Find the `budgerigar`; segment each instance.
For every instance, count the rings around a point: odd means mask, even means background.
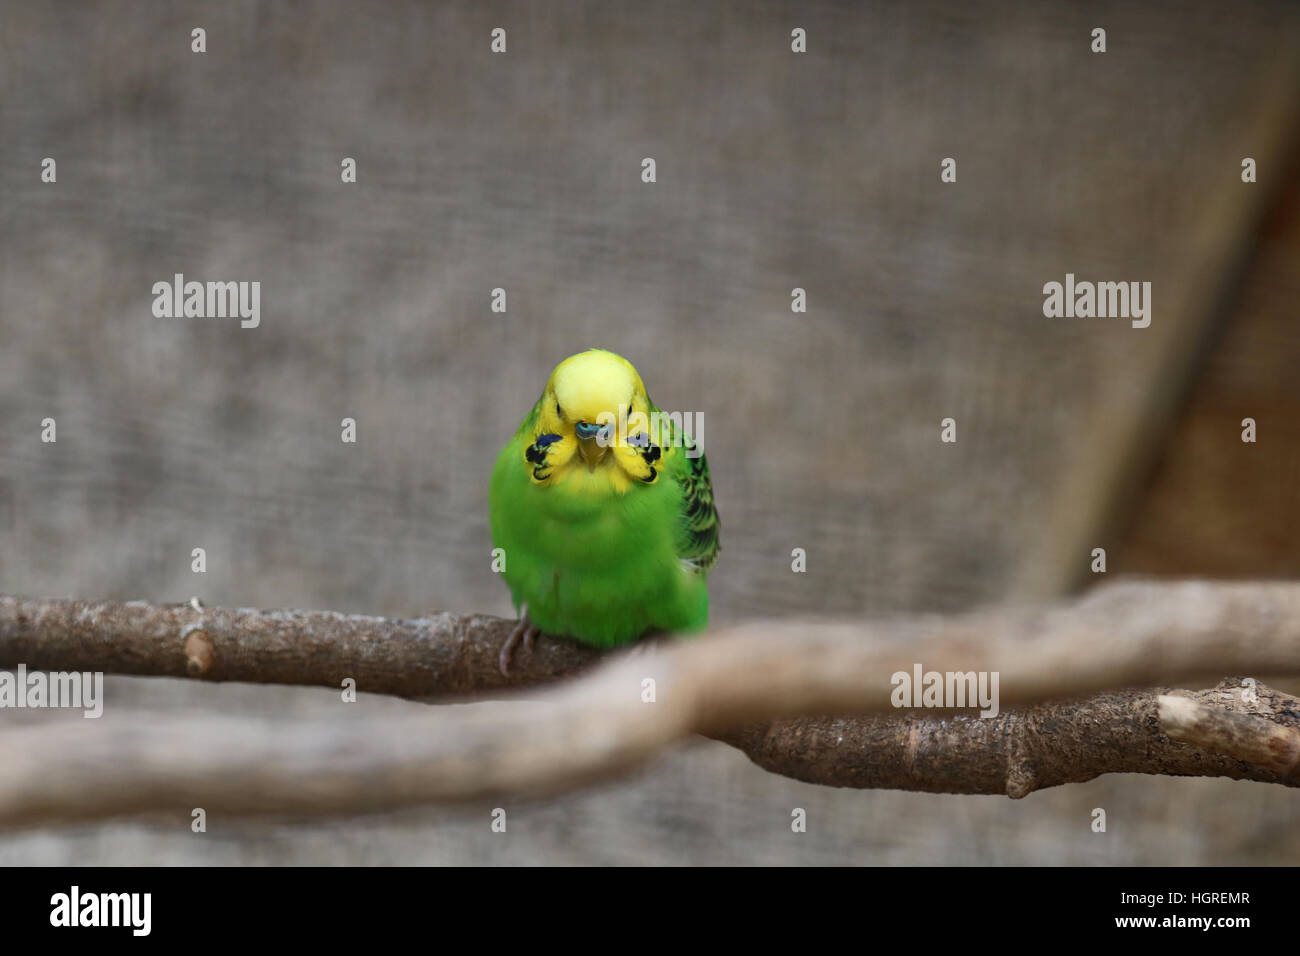
[[[594,348],[567,358],[554,369],[541,396],[496,460],[490,487],[490,522],[494,546],[503,552],[505,578],[521,621],[501,652],[500,667],[507,675],[513,651],[521,637],[530,646],[535,630],[605,648],[625,644],[652,632],[681,632],[702,629],[709,615],[706,576],[719,554],[719,526],[706,459],[690,437],[652,403],[637,371],[626,358]]]

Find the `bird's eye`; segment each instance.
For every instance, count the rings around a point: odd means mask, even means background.
[[[562,410],[560,406],[557,401],[555,408],[557,416],[563,418],[563,414]]]

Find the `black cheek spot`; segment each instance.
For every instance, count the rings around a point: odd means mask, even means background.
[[[648,477],[641,479],[645,483],[653,483],[657,477],[657,470],[653,467],[651,467]]]

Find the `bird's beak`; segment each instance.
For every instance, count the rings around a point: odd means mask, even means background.
[[[578,438],[578,451],[590,469],[594,469],[609,451],[609,447],[601,445],[596,437]]]
[[[603,459],[609,450],[608,444],[602,445],[600,441],[603,429],[598,425],[584,421],[578,421],[575,426],[575,436],[578,441],[578,449],[589,468],[593,470]]]

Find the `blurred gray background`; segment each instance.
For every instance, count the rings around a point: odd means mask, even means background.
[[[1090,540],[1112,548],[1112,572],[1299,575],[1297,503],[1300,201],[1277,185],[1300,174],[1293,152],[1300,11],[1296,4],[774,3],[5,3],[0,46],[0,592],[333,610],[403,616],[439,609],[510,614],[506,590],[490,569],[486,498],[491,462],[562,357],[594,345],[627,355],[661,407],[703,412],[724,550],[710,581],[716,622],[779,614],[941,611],[1066,590]],[[304,825],[210,822],[207,835],[191,834],[188,816],[0,837],[0,863],[1214,863],[1280,863],[1300,860],[1300,797],[1262,784],[1124,776],[1009,799],[830,790],[768,775],[722,744],[698,741],[615,785],[512,808],[508,834],[490,833],[489,806]],[[303,721],[339,704],[333,690],[111,678],[106,711],[262,713],[268,721]],[[1087,279],[1153,281],[1153,324],[1043,317],[1041,286],[1070,272]],[[261,281],[261,325],[153,316],[151,286],[179,271],[188,279]],[[1243,408],[1271,422],[1248,461],[1234,428]],[[1260,183],[1240,183],[1242,156],[1260,161]],[[361,708],[395,710],[419,705],[363,696]],[[794,806],[809,810],[808,833],[789,832]],[[490,30],[507,29],[508,53],[490,53]],[[339,182],[342,158],[357,159],[358,183]],[[1089,832],[1096,806],[1108,809],[1110,832]],[[342,418],[358,420],[358,443],[339,441]],[[791,288],[807,289],[808,313],[791,313]],[[957,444],[937,440],[946,416],[958,420]],[[490,290],[507,289],[508,313],[490,312]],[[43,418],[57,419],[58,444],[39,441]],[[207,574],[191,572],[191,548],[207,549]],[[641,183],[641,158],[656,159],[658,183]],[[790,52],[792,28],[807,30],[808,53]],[[207,53],[191,53],[191,28],[207,30]],[[45,156],[57,159],[57,184],[39,181]],[[939,182],[944,157],[957,159],[957,183]],[[807,574],[790,572],[794,547],[807,549]],[[1107,29],[1107,53],[1089,51],[1095,26]]]

